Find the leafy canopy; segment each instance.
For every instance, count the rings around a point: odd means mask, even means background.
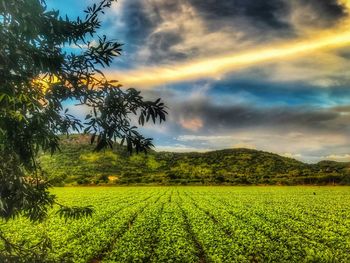
[[[113,59],[121,54],[121,44],[96,33],[101,25],[100,15],[112,4],[113,0],[103,0],[85,10],[85,17],[72,20],[66,16],[61,17],[59,11],[48,11],[44,0],[0,0],[0,183],[0,218],[7,220],[21,214],[34,221],[40,220],[45,217],[48,208],[56,202],[54,197],[48,191],[49,184],[36,161],[37,153],[42,150],[53,153],[59,149],[59,135],[83,131],[92,135],[91,142],[96,144],[95,150],[101,150],[112,145],[113,141],[117,140],[126,145],[129,151],[146,151],[153,146],[151,138],[145,138],[132,123],[131,116],[136,115],[140,126],[149,121],[156,123],[164,121],[167,113],[161,100],[147,101],[134,89],[123,89],[118,82],[107,80],[100,69],[110,66]],[[83,122],[64,110],[62,103],[68,100],[76,100],[78,104],[86,105],[91,111]],[[92,213],[91,207],[79,208],[72,208],[61,205],[60,215],[78,218]],[[77,47],[74,52],[68,52],[72,46]]]

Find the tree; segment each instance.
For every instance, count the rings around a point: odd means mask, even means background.
[[[55,197],[49,192],[50,185],[36,160],[39,151],[50,151],[52,154],[59,149],[59,135],[82,131],[91,135],[91,143],[95,144],[96,152],[112,145],[115,140],[127,146],[128,151],[146,151],[153,146],[151,138],[145,138],[132,123],[131,116],[136,115],[140,126],[149,121],[156,123],[164,121],[167,113],[161,100],[146,101],[136,89],[125,89],[116,81],[106,79],[101,69],[109,66],[113,59],[121,54],[121,44],[96,33],[101,25],[100,17],[114,0],[103,0],[85,9],[86,17],[72,20],[66,16],[62,18],[58,11],[48,11],[44,0],[0,0],[0,147],[0,218],[6,221],[21,214],[33,221],[42,220],[51,206],[56,203]],[[70,98],[92,109],[83,122],[64,110],[62,103]],[[78,218],[92,213],[91,207],[69,207],[59,204],[60,208],[59,213],[63,216],[70,216]],[[79,48],[74,52],[68,52],[67,47],[73,46]]]

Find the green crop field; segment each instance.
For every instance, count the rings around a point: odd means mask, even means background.
[[[47,262],[350,262],[350,187],[109,187],[95,187],[75,188],[53,188],[53,193],[57,195],[60,202],[72,205],[93,205],[96,211],[92,217],[79,220],[68,220],[60,219],[53,208],[48,219],[43,223],[32,225],[25,219],[17,219],[1,225],[1,229],[15,242],[27,241],[33,245],[44,236],[48,236],[52,242],[52,247],[47,256]]]

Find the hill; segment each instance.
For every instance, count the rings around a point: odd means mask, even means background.
[[[216,184],[243,185],[250,184],[282,184],[286,185],[305,184],[350,184],[350,164],[330,161],[323,161],[316,164],[308,164],[289,158],[266,152],[248,149],[229,149],[200,153],[196,152],[188,153],[157,152],[153,151],[147,154],[129,155],[124,148],[116,144],[113,150],[108,150],[101,152],[93,152],[93,147],[89,142],[89,137],[75,135],[62,140],[61,152],[52,155],[43,153],[40,157],[40,161],[49,178],[54,185],[71,184],[154,184],[201,184],[205,185]]]

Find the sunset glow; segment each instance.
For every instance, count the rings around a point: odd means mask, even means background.
[[[257,65],[266,62],[270,62],[296,58],[313,54],[315,52],[330,50],[345,46],[350,44],[350,31],[342,32],[338,31],[333,33],[325,32],[317,36],[306,40],[294,41],[291,43],[257,48],[254,50],[243,52],[236,54],[228,54],[215,57],[210,57],[183,64],[171,65],[161,65],[151,68],[144,68],[128,71],[108,72],[107,77],[114,78],[119,75],[119,80],[127,86],[146,87],[175,82],[186,81],[201,78],[216,78],[225,73],[251,66]]]

